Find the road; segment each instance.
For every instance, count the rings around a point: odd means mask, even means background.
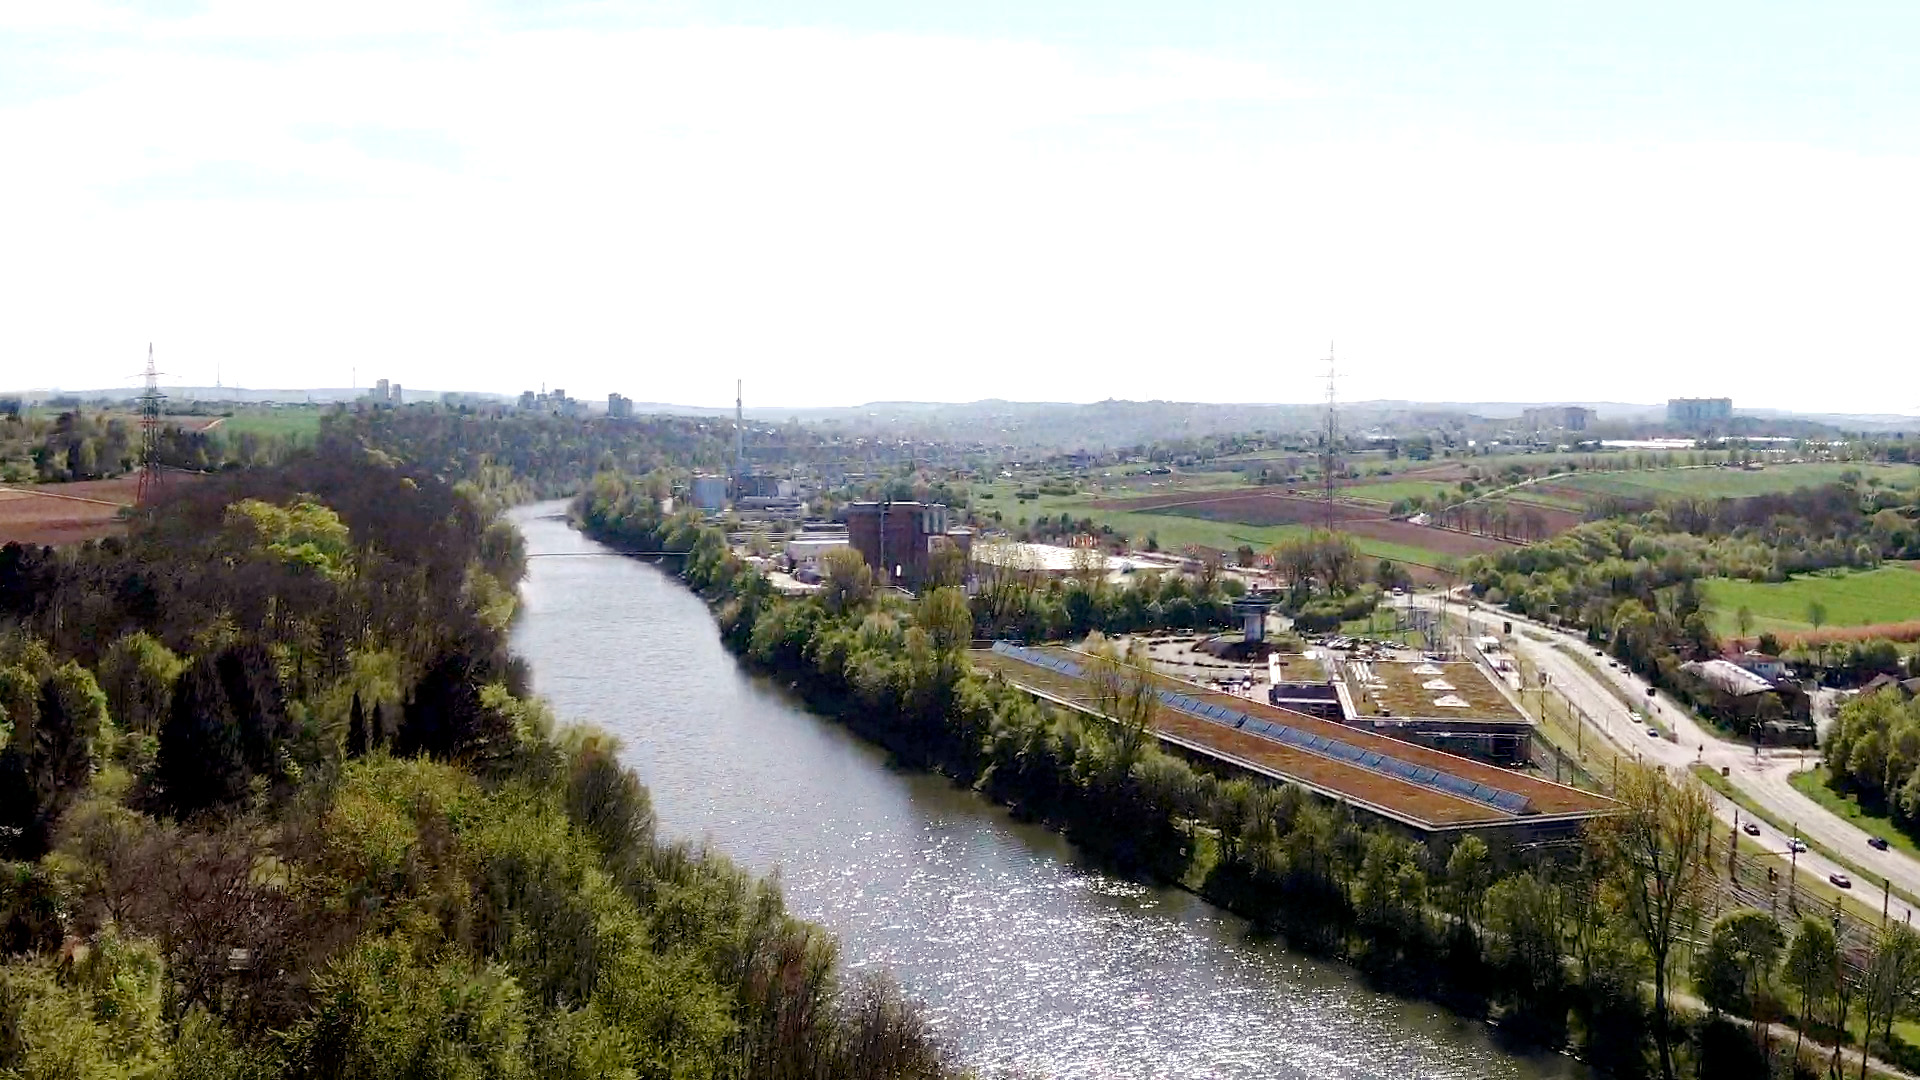
[[[1920,862],[1898,851],[1880,851],[1868,846],[1868,833],[1825,809],[1789,785],[1789,776],[1820,761],[1814,751],[1774,750],[1757,753],[1755,748],[1721,740],[1694,721],[1690,713],[1664,694],[1657,695],[1655,718],[1673,732],[1673,739],[1652,736],[1607,684],[1606,680],[1632,701],[1647,701],[1648,683],[1624,669],[1613,669],[1584,639],[1508,613],[1449,600],[1444,607],[1455,617],[1465,615],[1478,630],[1498,634],[1506,621],[1552,639],[1545,643],[1519,632],[1506,639],[1509,648],[1548,674],[1549,682],[1586,714],[1610,741],[1639,759],[1661,764],[1677,774],[1699,763],[1725,772],[1735,788],[1776,819],[1797,827],[1800,834],[1876,876],[1870,881],[1813,850],[1799,854],[1797,868],[1821,880],[1837,873],[1854,878],[1854,892],[1868,905],[1879,899],[1883,879],[1910,896],[1920,897]],[[1727,824],[1751,819],[1735,803],[1709,789],[1716,815]],[[1787,861],[1787,838],[1763,821],[1759,837],[1749,837]],[[1890,918],[1911,921],[1915,912],[1897,896],[1890,905]],[[1426,594],[1403,601],[1438,609],[1440,598]],[[1579,664],[1570,654],[1582,654],[1598,668],[1598,674]]]

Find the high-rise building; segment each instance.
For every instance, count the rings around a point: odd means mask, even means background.
[[[607,415],[611,418],[630,418],[633,414],[633,401],[616,392],[609,394],[607,411]]]
[[[389,400],[389,380],[383,378],[378,380],[375,386],[374,397],[377,401],[385,401]]]
[[[1689,429],[1727,424],[1732,419],[1731,398],[1677,398],[1669,400],[1667,418],[1669,424]]]
[[[1531,431],[1563,430],[1570,431],[1585,431],[1595,414],[1593,410],[1576,406],[1550,406],[1523,410],[1522,427]]]
[[[389,402],[397,406],[403,404],[403,392],[401,384],[397,383],[391,384]]]

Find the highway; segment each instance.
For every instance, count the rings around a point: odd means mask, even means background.
[[[1875,876],[1870,880],[1810,849],[1797,857],[1798,869],[1823,880],[1838,872],[1853,878],[1853,891],[1863,903],[1879,907],[1883,879],[1890,879],[1894,889],[1920,898],[1920,862],[1896,850],[1882,851],[1869,847],[1867,833],[1823,808],[1789,785],[1791,773],[1818,765],[1817,752],[1779,749],[1756,753],[1755,748],[1723,741],[1696,723],[1688,712],[1664,694],[1657,695],[1655,719],[1673,732],[1673,740],[1652,736],[1602,679],[1634,701],[1647,701],[1648,683],[1622,668],[1616,670],[1583,639],[1509,613],[1448,598],[1443,604],[1448,615],[1467,618],[1478,632],[1499,634],[1505,621],[1552,639],[1545,643],[1521,632],[1503,638],[1508,648],[1548,674],[1549,682],[1591,719],[1609,741],[1637,758],[1667,766],[1671,773],[1685,772],[1697,763],[1725,771],[1736,789],[1779,821],[1797,827],[1800,834]],[[1787,838],[1763,821],[1760,835],[1752,838],[1787,862]],[[1709,789],[1716,815],[1727,824],[1751,819],[1731,801]],[[1891,902],[1890,918],[1911,921],[1914,912],[1897,894]],[[1399,601],[1438,610],[1441,598],[1428,594]],[[1584,655],[1599,672],[1580,665],[1570,653]]]

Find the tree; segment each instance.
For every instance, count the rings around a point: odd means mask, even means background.
[[[871,597],[875,576],[859,552],[851,548],[835,548],[822,555],[823,585],[821,596],[829,611],[839,614],[859,608]]]
[[[1477,931],[1483,922],[1484,906],[1493,875],[1491,854],[1485,841],[1479,835],[1469,834],[1453,847],[1446,866],[1447,889],[1454,906],[1454,915],[1465,925]]]
[[[169,716],[159,733],[156,775],[165,807],[182,816],[217,806],[236,804],[246,797],[256,776],[271,783],[280,773],[280,748],[294,732],[286,711],[284,694],[270,653],[258,646],[239,646],[197,660],[182,673],[174,688]]]
[[[1522,1015],[1553,1028],[1556,1015],[1564,1022],[1565,1006],[1562,996],[1566,977],[1562,943],[1563,895],[1553,883],[1536,872],[1528,871],[1503,878],[1486,891],[1486,904],[1491,958]]]
[[[1145,751],[1158,701],[1158,688],[1151,673],[1151,659],[1143,642],[1134,638],[1123,655],[1111,642],[1096,643],[1091,650],[1088,675],[1094,688],[1095,708],[1111,719],[1110,733],[1114,749],[1113,768],[1116,775],[1125,777]]]
[[[1814,1010],[1834,992],[1840,960],[1837,941],[1833,928],[1826,919],[1809,915],[1802,918],[1785,960],[1783,977],[1788,984],[1800,992],[1801,997],[1799,1029],[1802,1035],[1796,1038],[1795,1056],[1797,1060],[1805,1027],[1814,1021]]]
[[[915,623],[927,632],[934,652],[942,656],[950,656],[967,648],[973,636],[973,619],[964,594],[956,587],[948,586],[934,589],[920,599],[915,615]]]
[[[70,660],[34,684],[24,668],[4,668],[5,684],[0,690],[13,727],[6,746],[0,750],[0,850],[10,849],[17,854],[35,858],[45,850],[59,816],[90,779],[108,730],[106,701],[90,673]]]
[[[1668,991],[1675,945],[1693,931],[1709,879],[1713,818],[1710,804],[1697,782],[1674,783],[1650,766],[1638,764],[1622,768],[1615,792],[1621,811],[1597,821],[1588,834],[1621,911],[1647,949],[1654,968],[1654,1035],[1664,1078],[1673,1080],[1672,1030]]]
[[[356,691],[351,698],[350,715],[345,748],[346,755],[351,758],[364,756],[370,749],[371,741],[367,722],[360,694]]]
[[[124,729],[145,734],[155,734],[168,713],[173,685],[186,664],[150,634],[141,631],[125,635],[115,641],[102,659],[99,668],[101,688],[105,692],[111,714]]]
[[[1826,622],[1828,617],[1828,611],[1825,604],[1817,600],[1809,602],[1806,608],[1806,619],[1817,633]]]
[[[1890,1041],[1892,1024],[1897,1015],[1910,1005],[1911,999],[1920,988],[1920,932],[1905,924],[1895,922],[1882,935],[1871,956],[1864,977],[1862,1004],[1864,1008],[1861,1075],[1862,1080],[1867,1077],[1867,1058],[1876,1022],[1881,1025],[1883,1042]]]
[[[1715,1010],[1746,1013],[1760,1019],[1756,1014],[1764,984],[1776,966],[1785,943],[1784,933],[1771,915],[1752,909],[1730,911],[1715,922],[1706,947],[1694,955],[1693,978],[1707,1004]]]
[[[1735,614],[1735,623],[1738,634],[1744,641],[1749,635],[1753,625],[1754,617],[1751,608],[1746,605],[1740,605]]]

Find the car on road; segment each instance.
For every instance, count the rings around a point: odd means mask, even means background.
[[[1760,828],[1755,822],[1749,821],[1743,824],[1742,829],[1747,835],[1754,836],[1759,836],[1761,832]]]
[[[1793,837],[1789,842],[1790,850],[1797,853],[1804,853],[1808,850],[1805,841],[1797,837]]]
[[[1661,738],[1661,731],[1656,727],[1651,725],[1646,728],[1648,736],[1655,738]]]
[[[1847,875],[1836,872],[1829,875],[1829,881],[1835,886],[1842,889],[1850,889],[1852,884],[1850,879]]]
[[[1870,836],[1868,840],[1869,845],[1875,849],[1885,851],[1889,849],[1889,841],[1882,837],[1876,836]]]

